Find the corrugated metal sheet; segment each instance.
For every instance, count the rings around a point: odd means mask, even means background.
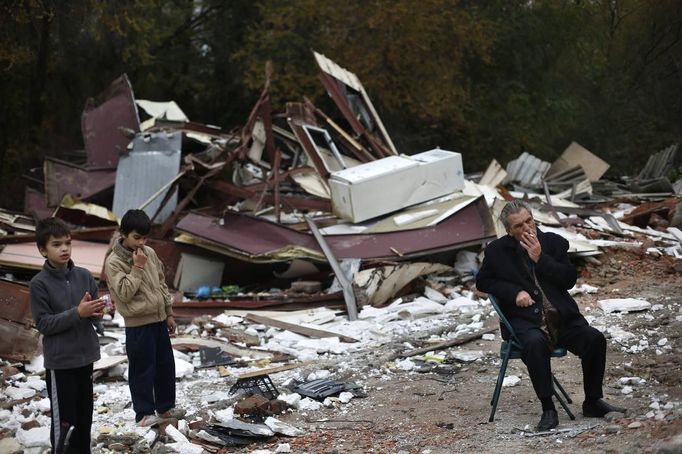
[[[140,124],[131,85],[126,75],[124,74],[111,83],[107,89],[95,98],[88,98],[83,111],[81,121],[81,126],[87,158],[88,167],[115,169],[118,162],[119,157],[131,140],[123,133],[122,128],[129,129],[136,133],[140,131]]]
[[[667,176],[673,168],[677,157],[678,143],[664,149],[653,155],[648,159],[647,163],[640,173],[638,178],[641,180],[653,179]]]
[[[518,158],[509,162],[506,170],[508,174],[504,181],[504,184],[515,182],[525,186],[531,186],[536,187],[542,185],[542,179],[552,165],[548,162],[544,161],[524,151]]]
[[[120,159],[116,175],[116,181],[113,206],[113,211],[120,219],[129,209],[138,208],[179,173],[181,161],[181,144],[182,134],[178,132],[169,133],[162,132],[158,133],[143,133],[136,135],[131,152]],[[170,216],[177,204],[177,188],[174,193],[164,207],[155,222],[162,222]],[[143,209],[151,218],[156,212],[164,197],[163,192]]]

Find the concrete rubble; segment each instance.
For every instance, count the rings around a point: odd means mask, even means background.
[[[574,142],[553,164],[525,152],[505,167],[494,160],[485,172],[464,174],[465,154],[436,149],[417,159],[399,153],[356,76],[316,53],[324,86],[348,123],[347,131],[309,101],[288,104],[285,112],[272,111],[268,95],[271,73],[268,69],[262,94],[238,134],[189,121],[177,104],[135,100],[128,77],[117,79],[102,97],[88,103],[84,112],[85,155],[80,163],[48,158],[37,187],[27,187],[25,214],[0,210],[0,426],[0,452],[44,452],[49,445],[49,410],[38,332],[31,325],[27,283],[43,262],[33,244],[36,218],[54,214],[74,226],[74,261],[91,265],[94,276],[101,278],[104,259],[124,207],[142,207],[157,223],[150,242],[167,266],[167,284],[176,291],[174,309],[182,323],[173,342],[179,406],[188,412],[176,425],[151,429],[135,428],[128,387],[123,324],[119,313],[103,317],[102,358],[95,366],[95,408],[92,438],[98,452],[282,452],[305,452],[305,445],[347,416],[367,411],[374,396],[407,382],[431,379],[448,387],[468,374],[490,382],[499,368],[499,323],[486,295],[475,290],[474,280],[485,244],[505,232],[496,219],[505,200],[526,199],[541,229],[563,235],[570,243],[569,253],[581,275],[572,291],[592,325],[606,333],[610,349],[626,357],[605,385],[626,402],[647,399],[646,412],[617,416],[611,421],[550,434],[557,442],[668,424],[679,428],[682,396],[654,393],[655,386],[679,376],[679,337],[682,309],[680,295],[656,295],[651,288],[659,276],[637,264],[655,262],[657,271],[678,281],[682,276],[682,198],[680,188],[677,144],[656,153],[638,176],[603,179],[610,165]],[[448,162],[448,180],[411,201],[395,195],[402,178],[432,180],[438,158]],[[516,369],[505,378],[506,394],[531,385],[524,369]],[[358,122],[344,89],[356,91],[373,122]],[[647,280],[636,294],[624,294],[612,285],[639,273]],[[660,452],[681,447],[679,435],[655,442]],[[357,202],[372,194],[373,203],[341,206],[340,190]],[[124,123],[110,124],[106,110],[115,104]],[[312,381],[316,385],[314,398],[294,392]],[[422,398],[444,400],[449,388]],[[151,180],[139,177],[154,168],[163,168]],[[354,421],[365,430],[376,430],[372,421]]]

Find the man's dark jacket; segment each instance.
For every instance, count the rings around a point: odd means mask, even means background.
[[[575,285],[577,277],[577,271],[569,261],[567,253],[569,242],[555,233],[545,233],[537,229],[537,236],[542,250],[538,263],[533,263],[527,253],[513,236],[507,235],[492,242],[486,247],[483,263],[477,275],[476,284],[480,291],[492,294],[498,299],[502,310],[518,335],[531,328],[540,326],[542,318],[542,296],[529,270],[534,267],[537,278],[547,298],[557,309],[561,315],[562,321],[561,330],[571,326],[585,325],[588,323],[581,314],[575,301],[567,291]],[[528,307],[517,307],[516,296],[523,289],[534,299],[535,303]],[[502,327],[503,338],[508,339],[510,334]]]

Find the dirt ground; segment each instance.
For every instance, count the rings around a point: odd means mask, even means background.
[[[477,340],[457,348],[464,350],[484,350],[485,357],[472,363],[443,366],[449,373],[423,373],[390,368],[392,355],[404,349],[404,345],[363,353],[352,359],[353,365],[345,377],[365,384],[368,398],[352,400],[350,405],[310,412],[297,412],[281,416],[282,420],[306,429],[307,435],[297,438],[280,438],[243,450],[268,449],[274,451],[279,443],[289,442],[293,453],[390,453],[533,452],[539,451],[636,453],[641,452],[682,452],[681,361],[679,342],[682,313],[682,273],[674,271],[668,259],[613,250],[599,257],[601,265],[582,264],[580,282],[601,287],[597,293],[576,296],[584,314],[594,316],[593,325],[604,329],[616,325],[642,339],[648,339],[649,348],[637,353],[625,352],[626,346],[608,334],[607,370],[604,385],[605,399],[628,408],[627,417],[611,420],[582,417],[582,376],[579,359],[573,355],[553,360],[554,373],[574,400],[570,407],[576,417],[573,422],[557,404],[560,422],[557,434],[531,436],[540,416],[540,407],[522,361],[511,360],[507,375],[519,375],[522,379],[517,386],[503,388],[494,423],[489,421],[490,402],[499,365],[499,336],[493,341]],[[598,299],[625,297],[645,299],[655,306],[653,310],[638,313],[605,315],[596,305]],[[644,384],[633,386],[632,393],[624,394],[618,379],[637,376],[645,380]],[[668,409],[653,413],[652,402],[662,408],[669,402]],[[659,349],[656,342],[666,337],[668,347]]]

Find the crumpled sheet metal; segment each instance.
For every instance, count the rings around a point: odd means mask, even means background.
[[[83,111],[81,121],[81,126],[87,159],[87,166],[91,168],[98,168],[115,169],[121,153],[125,151],[126,147],[130,140],[124,133],[122,129],[128,129],[135,133],[140,132],[140,122],[131,85],[128,76],[124,74],[111,83],[109,87],[95,98],[88,98]]]
[[[116,175],[116,170],[91,170],[69,163],[50,158],[46,158],[43,165],[44,169],[45,191],[48,207],[55,207],[59,205],[65,195],[69,194],[78,199],[84,201],[89,201],[101,195],[114,186]]]
[[[474,244],[480,244],[494,237],[481,213],[490,214],[482,197],[475,202],[460,210],[438,224],[414,230],[366,234],[326,235],[325,239],[337,259],[357,258],[368,259],[395,259],[399,257],[410,258],[430,253],[459,248]],[[177,224],[176,229],[193,237],[210,242],[214,246],[240,254],[244,260],[259,262],[283,261],[295,258],[306,258],[321,261],[322,253],[312,234],[298,231],[263,219],[236,213],[227,213],[221,221],[211,217],[190,213]],[[293,257],[292,251],[299,253],[298,257]],[[198,241],[197,245],[204,246]]]

